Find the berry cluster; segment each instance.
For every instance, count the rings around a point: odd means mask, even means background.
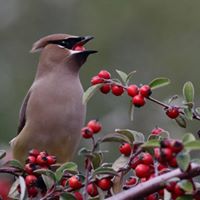
[[[95,134],[96,134],[100,132],[102,128],[102,125],[96,120],[90,120],[86,126],[87,127],[83,127],[81,131],[82,137],[86,139],[92,138],[94,133]]]
[[[145,182],[157,176],[161,175],[170,171],[178,167],[176,156],[182,151],[184,147],[182,141],[173,139],[164,138],[160,142],[160,147],[155,147],[151,153],[142,150],[139,154],[135,155],[136,149],[132,144],[128,143],[124,143],[119,147],[119,151],[125,156],[130,158],[129,166],[133,171],[134,175],[129,177],[125,182],[123,187],[125,190],[138,184],[142,182]],[[165,189],[172,194],[171,195],[172,200],[174,200],[178,197],[182,196],[187,193],[181,185],[181,180],[179,179],[175,181],[166,182]],[[148,195],[144,200],[156,200],[163,199],[164,193],[164,189],[162,189],[153,194]],[[164,131],[162,128],[156,127],[152,131],[150,136],[155,136],[159,137]],[[193,191],[195,191],[193,180],[189,179],[188,181],[193,185]]]
[[[128,86],[123,86],[122,84],[118,83],[111,79],[111,76],[109,72],[105,70],[101,70],[98,74],[97,76],[92,77],[91,82],[92,85],[101,84],[99,83],[103,84],[100,89],[101,92],[105,94],[109,93],[111,89],[112,93],[116,96],[120,96],[121,95],[126,91],[129,96],[132,97],[132,102],[136,107],[140,107],[144,105],[146,102],[145,98],[148,98],[151,94],[152,93],[151,89],[149,85],[144,85],[140,87],[134,84],[132,84]]]
[[[41,185],[42,183],[41,176],[35,172],[34,171],[38,169],[50,169],[52,165],[56,163],[56,159],[55,156],[50,155],[46,152],[44,151],[40,152],[36,149],[34,149],[29,151],[29,154],[27,158],[25,168],[24,166],[25,176],[25,182],[26,184],[29,197],[36,197],[40,191],[42,193],[46,192],[43,190],[41,190]]]

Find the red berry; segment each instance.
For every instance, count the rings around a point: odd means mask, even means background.
[[[120,147],[119,149],[122,155],[123,153],[125,156],[129,156],[131,153],[131,145],[128,143],[123,143]]]
[[[35,149],[33,149],[29,151],[29,155],[32,156],[37,157],[39,154],[40,153],[39,150]]]
[[[139,92],[138,86],[136,85],[129,85],[127,89],[127,91],[128,95],[132,97],[136,96]]]
[[[73,176],[71,177],[70,177],[68,181],[69,185],[72,189],[77,189],[81,188],[82,184],[81,181],[80,181],[78,176]]]
[[[48,157],[47,155],[47,161],[48,165],[52,165],[56,163],[56,157],[54,156],[49,155]]]
[[[140,94],[144,97],[149,97],[150,96],[152,92],[150,86],[148,85],[143,85],[139,90]]]
[[[102,125],[96,120],[90,120],[87,125],[87,127],[88,127],[94,132],[92,133],[97,133],[102,129]]]
[[[176,187],[176,182],[175,181],[171,181],[166,184],[166,188],[169,192],[174,193],[175,185]]]
[[[115,96],[119,96],[123,94],[124,90],[125,89],[121,86],[117,85],[112,85],[111,90],[112,88],[112,92]]]
[[[38,189],[35,187],[30,187],[26,190],[28,190],[28,196],[33,198],[37,196],[38,192]]]
[[[100,89],[101,92],[105,94],[109,93],[111,89],[111,88],[110,84],[104,84]]]
[[[177,107],[169,107],[166,111],[167,116],[172,119],[174,119],[178,117],[180,113],[179,108]]]
[[[168,161],[170,161],[173,157],[173,153],[171,149],[169,148],[162,148],[161,151],[161,156],[164,156],[162,157]]]
[[[82,194],[80,192],[76,191],[75,193],[74,191],[74,195],[76,199],[77,200],[83,200]]]
[[[152,194],[151,194],[147,196],[145,200],[158,200],[159,198],[158,199],[158,194],[156,193]]]
[[[99,77],[105,79],[110,79],[111,77],[110,73],[109,72],[105,70],[101,70],[98,74]]]
[[[27,186],[27,187],[34,186],[35,185],[37,181],[37,177],[34,175],[27,175],[25,178],[25,182]]]
[[[133,160],[132,160],[130,165],[132,169],[136,169],[135,168],[137,165],[142,163],[140,158],[138,157],[140,156],[136,156],[136,158],[135,156]]]
[[[66,186],[68,179],[66,178],[62,178],[60,182],[60,183],[64,188]]]
[[[174,193],[175,195],[180,196],[184,195],[185,191],[181,188],[180,187],[178,183],[177,183],[174,188]]]
[[[91,83],[93,85],[99,84],[104,82],[104,80],[98,76],[94,76],[93,78],[92,76]]]
[[[40,165],[44,165],[48,164],[47,157],[48,156],[44,156],[46,155],[40,153],[37,157],[36,159],[36,163]]]
[[[24,168],[25,172],[28,174],[32,174],[34,170],[38,169],[38,166],[37,165],[32,163],[29,163],[25,165]]]
[[[143,96],[139,94],[135,96],[132,98],[132,103],[137,107],[143,107],[141,106],[145,105],[146,102]]]
[[[172,140],[166,138],[162,140],[161,140],[160,144],[161,148],[171,148],[171,144]]]
[[[135,171],[137,177],[142,178],[146,178],[150,176],[150,167],[148,165],[142,164],[140,164],[136,166]]]
[[[153,135],[160,135],[164,130],[164,129],[157,127],[155,128],[151,131],[152,136]]]
[[[98,180],[97,184],[99,188],[100,188],[104,191],[109,190],[111,188],[112,184],[112,182],[110,178],[103,178],[99,180]]]
[[[128,178],[125,183],[127,185],[135,185],[137,182],[137,178],[133,176],[132,176]]]
[[[177,162],[176,157],[173,157],[172,159],[168,161],[169,166],[174,168],[178,167],[178,166]]]
[[[81,129],[81,133],[83,137],[83,138],[87,139],[92,137],[93,136],[93,132],[91,128],[87,127],[85,127]]]
[[[158,171],[164,171],[168,169],[168,167],[167,166],[160,163],[159,163],[157,167]]]
[[[153,163],[153,158],[151,154],[147,153],[143,153],[141,156],[141,163],[148,165],[152,165]]]
[[[8,200],[8,196],[12,183],[11,183],[7,180],[6,180],[1,177],[0,184],[0,199],[4,200]]]
[[[178,153],[183,150],[183,145],[182,141],[177,140],[173,140],[171,143],[171,148],[174,153]]]
[[[98,192],[97,187],[94,183],[90,183],[89,185],[88,183],[87,190],[88,194],[92,197],[94,197],[98,195]]]
[[[36,163],[36,157],[34,156],[28,156],[27,161],[26,159],[26,163]]]

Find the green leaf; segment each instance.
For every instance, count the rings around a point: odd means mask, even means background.
[[[54,186],[55,181],[51,178],[48,176],[41,174],[43,175],[41,175],[47,189],[47,190],[51,188],[52,188],[53,184]]]
[[[120,134],[125,135],[128,139],[129,137],[129,139],[131,143],[136,142],[140,143],[144,142],[145,139],[143,133],[138,132],[133,130],[127,129],[115,129],[115,133],[116,132]]]
[[[112,167],[115,171],[119,171],[118,170],[127,166],[129,161],[129,157],[121,155],[117,160],[115,160],[112,166]]]
[[[190,156],[188,152],[180,152],[176,157],[178,165],[179,166],[181,170],[186,171],[188,169],[190,162]]]
[[[8,197],[10,197],[12,199],[19,199],[19,194],[18,190],[19,184],[19,179],[16,179],[16,180],[12,185],[9,192]]]
[[[185,150],[191,151],[192,150],[200,150],[200,141],[198,140],[194,140],[196,141],[187,142],[184,146]]]
[[[196,139],[192,133],[187,133],[185,134],[184,135],[182,141],[184,145],[190,142],[195,141],[196,141]]]
[[[109,175],[118,175],[118,174],[113,168],[109,167],[102,167],[102,166],[98,168],[93,171],[93,176],[94,176],[102,174]]]
[[[187,180],[181,180],[178,184],[180,187],[182,189],[186,192],[190,192],[188,193],[193,192],[194,188],[193,190],[193,183],[192,185],[191,181]]]
[[[92,156],[92,154],[91,150],[89,150],[84,147],[80,149],[78,153],[78,155],[88,156]]]
[[[60,180],[62,177],[65,171],[73,171],[77,172],[78,171],[78,167],[76,163],[72,162],[68,162],[66,163],[65,163],[58,168],[55,173],[57,181],[61,181]]]
[[[196,107],[198,108],[195,108],[196,113],[199,115],[200,115],[200,107]]]
[[[154,79],[149,83],[149,85],[151,88],[151,90],[153,90],[167,85],[170,84],[170,80],[167,78],[163,77],[159,77]]]
[[[56,177],[53,171],[52,171],[48,169],[40,169],[33,171],[36,172],[36,173],[44,175],[49,177],[54,181],[56,181]]]
[[[191,108],[189,106],[188,108],[184,108],[184,113],[187,119],[189,120],[193,120],[193,113]]]
[[[192,83],[192,82],[189,81],[185,83],[183,87],[183,94],[184,98],[187,103],[190,103],[194,101],[194,87]]]
[[[136,72],[137,71],[133,71],[131,72],[127,75],[126,82],[127,86],[128,85],[130,80],[132,77]]]
[[[180,115],[176,118],[175,119],[176,123],[181,127],[183,128],[187,128],[185,127],[187,126],[185,118],[182,116]]]
[[[17,160],[11,160],[7,162],[6,161],[5,165],[8,166],[20,169],[23,169],[23,167],[21,163]]]
[[[98,168],[102,162],[102,157],[103,157],[102,153],[94,153],[92,159],[91,158],[92,164],[94,169]]]
[[[124,72],[116,69],[116,71],[120,77],[124,84],[125,83],[126,83],[127,78],[127,74]]]
[[[151,140],[149,140],[142,145],[140,146],[143,148],[150,148],[159,147],[160,145],[160,141],[156,139],[155,140],[153,139]]]
[[[67,192],[62,194],[61,194],[59,198],[59,200],[76,200],[76,198],[71,194]]]
[[[4,150],[0,150],[0,159],[4,158],[6,155],[6,151]]]
[[[87,103],[90,99],[95,93],[103,84],[104,83],[99,83],[101,84],[94,85],[90,87],[84,92],[82,102],[84,103],[82,104],[87,104]]]
[[[186,195],[178,197],[177,196],[176,200],[193,200],[193,197],[190,195]]]
[[[102,138],[99,142],[102,142],[100,143],[105,142],[118,142],[122,143],[124,142],[131,143],[131,142],[127,136],[117,133],[112,133],[108,134]]]

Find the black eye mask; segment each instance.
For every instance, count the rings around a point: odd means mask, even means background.
[[[49,41],[49,44],[56,44],[68,49],[73,49],[73,47],[74,47],[79,43],[84,40],[84,37],[78,37],[76,38],[71,38],[60,40]]]

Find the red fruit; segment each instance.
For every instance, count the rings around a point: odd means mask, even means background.
[[[180,113],[179,108],[175,107],[169,107],[166,111],[167,116],[172,119],[174,119],[178,117]]]
[[[92,128],[93,133],[97,133],[102,129],[102,125],[96,120],[90,120],[87,125],[87,128],[88,126],[91,130]]]
[[[157,167],[158,171],[163,171],[168,169],[168,167],[160,163],[159,163]]]
[[[150,176],[150,167],[148,165],[142,164],[140,164],[136,166],[135,171],[137,177],[142,178],[146,178]]]
[[[177,162],[176,157],[173,157],[172,159],[168,161],[169,166],[174,168],[178,167],[178,166]]]
[[[137,107],[143,107],[141,106],[145,105],[146,102],[143,96],[139,94],[135,96],[132,98],[132,103]]]
[[[164,130],[164,129],[157,127],[155,128],[151,131],[152,136],[153,135],[160,135]]]
[[[123,143],[120,147],[119,149],[121,153],[122,154],[126,156],[129,156],[131,153],[131,145],[128,143]]]
[[[111,89],[111,88],[110,84],[104,84],[100,89],[101,92],[105,94],[109,93]]]
[[[167,139],[166,138],[160,142],[161,149],[162,148],[171,148],[171,141],[173,140]]]
[[[0,185],[0,199],[5,200],[11,199],[9,198],[8,197],[8,193],[9,195],[10,188],[12,184],[12,182],[11,184],[8,180],[4,180],[1,176]]]
[[[27,161],[26,159],[26,163],[36,163],[36,157],[34,156],[28,156]]]
[[[136,96],[139,92],[138,86],[136,85],[129,85],[127,89],[127,91],[128,95],[132,97]]]
[[[26,189],[28,190],[28,196],[33,198],[37,196],[38,192],[38,189],[35,187],[30,187]]]
[[[49,155],[48,157],[47,155],[47,161],[48,165],[52,165],[56,163],[56,157],[54,156]]]
[[[158,194],[156,193],[152,194],[151,194],[146,197],[146,200],[158,200],[159,198],[158,199]]]
[[[160,148],[156,147],[155,149],[154,147],[154,155],[157,160],[160,161],[162,160]]]
[[[81,193],[76,191],[75,193],[74,191],[74,195],[76,199],[77,200],[83,200],[82,194]]]
[[[104,82],[104,80],[98,76],[94,76],[93,78],[92,76],[91,83],[93,85],[99,84]]]
[[[185,191],[181,188],[180,188],[179,184],[176,184],[174,190],[174,194],[178,196],[180,196],[184,195]]]
[[[150,96],[152,92],[150,86],[148,85],[143,85],[139,90],[140,94],[144,97],[149,97]]]
[[[39,150],[35,149],[33,149],[29,151],[29,155],[32,156],[36,157],[40,154]]]
[[[98,74],[99,77],[105,79],[110,79],[111,77],[110,73],[109,72],[105,70],[101,70]]]
[[[47,158],[46,154],[42,153],[41,153],[37,156],[36,161],[36,163],[40,165],[44,165],[48,164]]]
[[[124,90],[124,88],[118,85],[112,85],[111,90],[112,88],[112,92],[115,96],[119,96],[123,94]]]
[[[27,186],[27,187],[34,186],[35,185],[37,181],[37,177],[34,175],[27,175],[25,178],[25,182]]]
[[[171,148],[174,153],[178,153],[183,150],[183,143],[181,141],[177,140],[173,140],[171,143]]]
[[[140,156],[136,156],[136,158],[135,156],[133,160],[132,160],[130,165],[132,169],[136,169],[135,168],[137,165],[142,163],[140,158],[138,157]]]
[[[153,158],[151,154],[147,153],[143,153],[141,156],[141,163],[148,165],[152,165],[153,163]]]
[[[103,178],[99,180],[98,180],[97,184],[99,188],[100,188],[104,191],[106,191],[110,189],[112,185],[112,182],[110,178]]]
[[[89,185],[88,183],[87,189],[87,193],[92,197],[94,197],[98,195],[98,192],[97,187],[94,183],[90,183]]]
[[[64,188],[66,186],[68,179],[64,178],[62,178],[60,183]]]
[[[78,176],[73,176],[68,179],[69,186],[73,189],[77,189],[81,188],[82,184],[81,181],[80,181]]]
[[[137,182],[137,178],[133,176],[132,176],[128,178],[125,183],[127,185],[135,185]]]
[[[83,137],[83,138],[87,139],[92,137],[93,136],[93,132],[91,128],[87,127],[85,127],[81,129],[81,133]]]
[[[168,182],[166,185],[166,188],[169,192],[174,193],[175,185],[176,187],[176,182],[174,181],[170,181],[172,182]]]
[[[165,158],[168,162],[169,161],[173,158],[173,153],[171,149],[169,148],[162,148],[161,151],[161,157],[162,155],[164,160]]]
[[[31,163],[29,163],[25,165],[24,168],[25,172],[28,174],[32,174],[34,170],[38,169],[38,165]]]

